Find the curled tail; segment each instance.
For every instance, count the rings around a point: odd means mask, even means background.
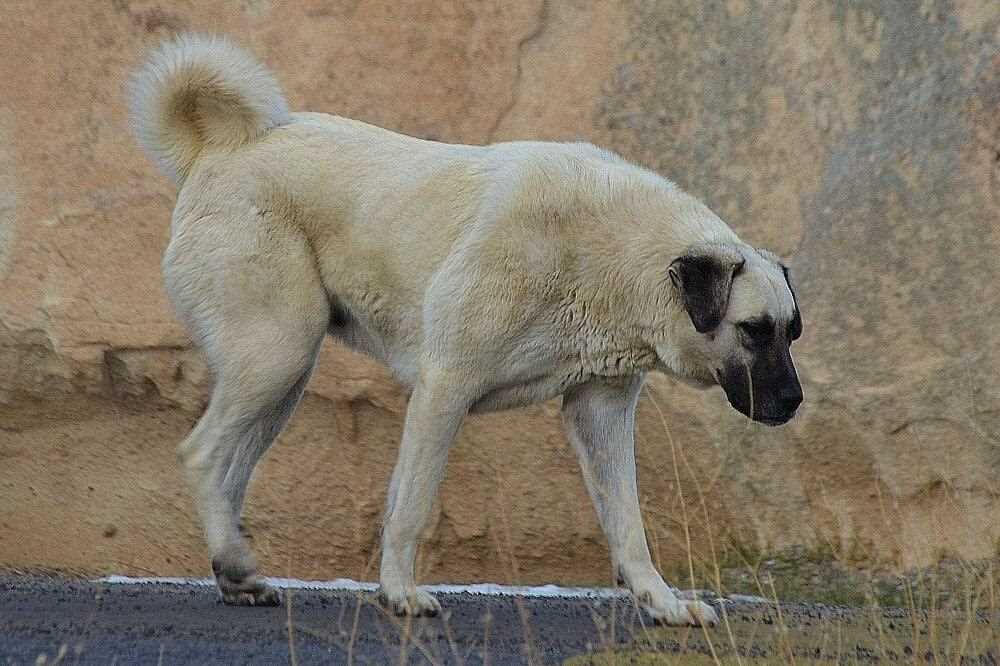
[[[206,147],[235,148],[255,140],[271,128],[287,123],[289,114],[284,96],[273,76],[251,55],[224,38],[185,34],[161,45],[132,77],[128,90],[131,126],[140,144],[153,157],[164,172],[176,182],[183,181],[200,153]]]

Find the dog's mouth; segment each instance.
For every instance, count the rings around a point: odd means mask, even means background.
[[[742,401],[735,403],[730,399],[731,406],[741,414],[754,422],[763,424],[772,427],[780,426],[789,422],[795,415],[797,410],[793,410],[786,412],[775,414],[771,409],[765,409],[760,411],[754,410],[755,413],[751,413],[750,405]]]

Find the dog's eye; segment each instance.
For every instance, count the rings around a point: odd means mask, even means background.
[[[768,341],[771,337],[772,333],[772,327],[768,322],[756,320],[742,321],[738,325],[739,330],[755,343],[760,343]]]

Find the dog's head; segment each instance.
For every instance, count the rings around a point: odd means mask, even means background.
[[[802,320],[786,267],[771,253],[741,245],[706,244],[693,247],[672,262],[668,269],[672,287],[688,318],[676,327],[675,353],[683,356],[678,362],[693,377],[713,378],[723,389],[733,407],[753,420],[772,425],[783,424],[791,418],[804,398],[790,352],[790,344],[802,334]]]

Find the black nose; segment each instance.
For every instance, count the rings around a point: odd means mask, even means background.
[[[802,402],[803,398],[803,394],[800,386],[794,386],[781,389],[779,396],[780,403],[782,408],[786,414],[793,414]]]

